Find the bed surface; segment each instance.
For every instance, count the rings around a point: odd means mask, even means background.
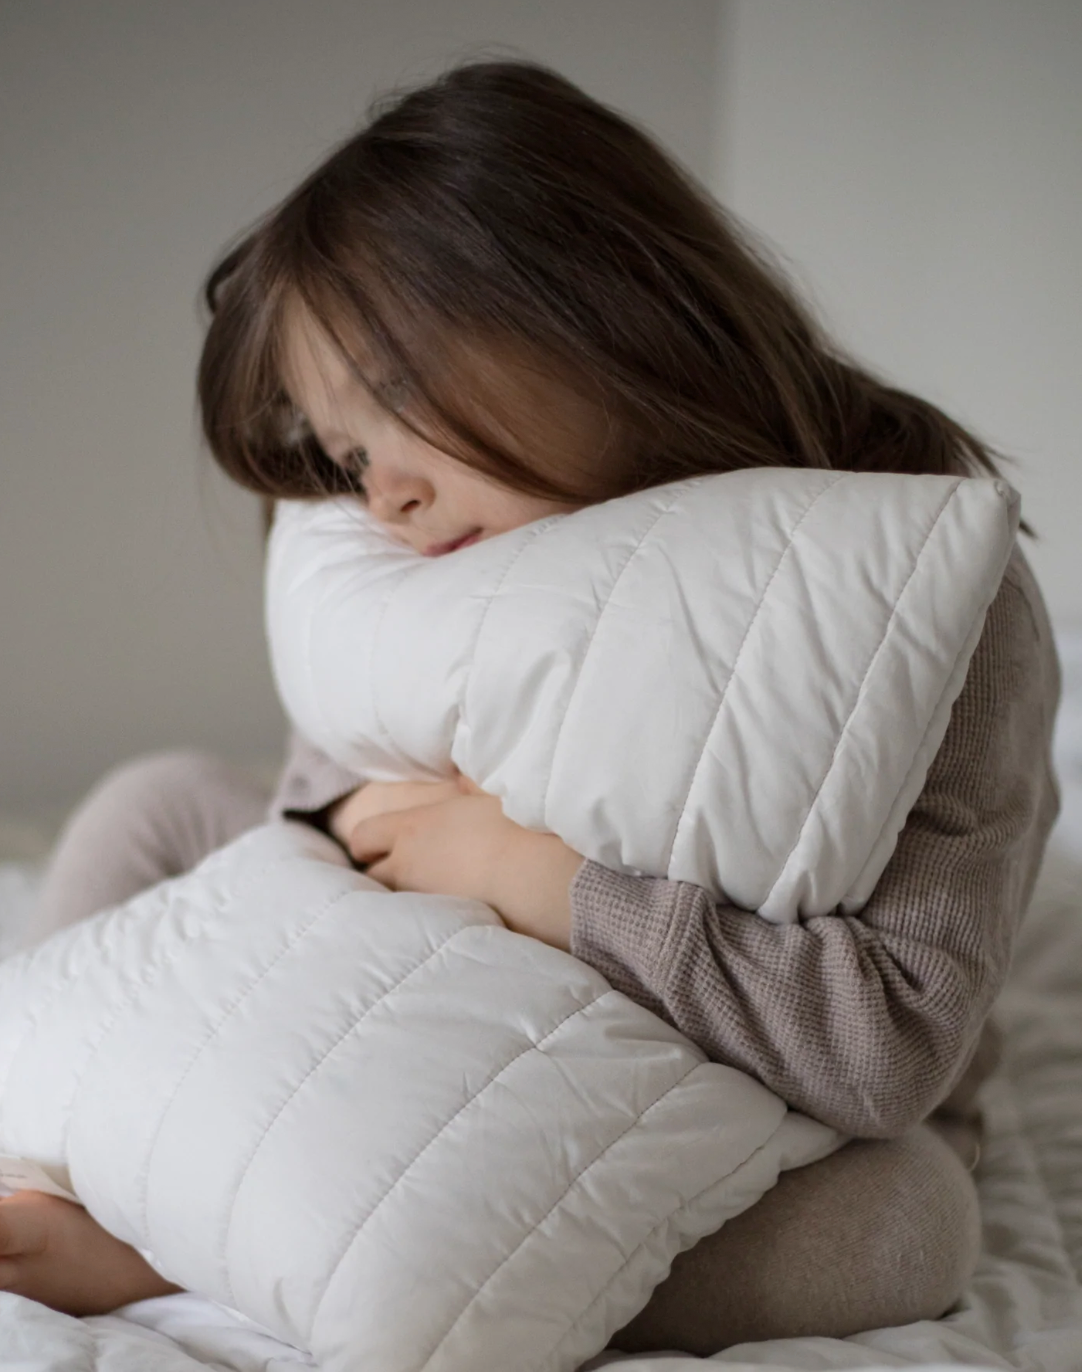
[[[1005,1059],[982,1093],[988,1129],[977,1177],[984,1219],[984,1252],[970,1289],[954,1312],[942,1319],[857,1335],[847,1339],[805,1338],[739,1345],[704,1361],[679,1354],[636,1356],[604,1354],[586,1364],[582,1372],[613,1366],[623,1372],[686,1372],[697,1362],[719,1363],[734,1372],[819,1372],[823,1369],[945,1368],[1016,1369],[1020,1372],[1082,1372],[1082,635],[1059,639],[1065,670],[1065,693],[1057,739],[1057,756],[1064,797],[1063,812],[1018,944],[1011,979],[995,1010],[1006,1036]],[[0,1293],[0,1365],[30,1372],[72,1367],[112,1372],[195,1372],[208,1366],[238,1372],[294,1372],[311,1361],[233,1314],[191,1294],[134,1304],[113,1315],[80,1322],[15,1296]],[[31,824],[0,821],[0,858],[19,858],[0,863],[0,954],[9,947],[33,899],[42,834]]]

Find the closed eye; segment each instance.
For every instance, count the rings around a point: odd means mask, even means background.
[[[359,495],[367,499],[367,494],[363,485],[363,474],[370,464],[366,450],[362,448],[357,448],[344,454],[339,460],[339,464],[350,478]]]

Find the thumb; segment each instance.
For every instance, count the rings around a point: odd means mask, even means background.
[[[392,851],[397,830],[403,815],[408,812],[402,809],[381,812],[358,821],[351,829],[346,847],[352,859],[357,863],[364,865],[383,857]]]

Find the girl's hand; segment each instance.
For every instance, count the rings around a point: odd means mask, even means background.
[[[459,775],[453,779],[441,782],[371,782],[361,786],[337,802],[329,812],[328,826],[331,833],[346,849],[353,829],[363,820],[375,815],[437,803],[465,793],[467,788],[473,788],[473,783]]]
[[[367,874],[393,890],[453,895],[478,899],[490,905],[509,928],[569,951],[571,918],[569,887],[584,858],[555,836],[522,828],[504,816],[499,801],[466,782],[467,794],[362,818],[344,842],[355,862],[366,867]]]

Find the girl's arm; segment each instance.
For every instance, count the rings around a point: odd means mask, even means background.
[[[718,900],[692,884],[623,876],[578,857],[550,837],[518,830],[515,839],[551,845],[531,862],[499,863],[500,872],[523,870],[544,908],[504,911],[510,926],[566,947],[602,972],[614,986],[675,1024],[713,1058],[748,1071],[794,1106],[852,1136],[889,1137],[923,1119],[950,1094],[976,1050],[986,1015],[1005,978],[1015,934],[1059,803],[1050,761],[1050,737],[1059,687],[1058,667],[1043,601],[1027,565],[1017,552],[994,602],[943,743],[869,904],[856,916],[827,915],[780,927]],[[466,894],[502,904],[441,858],[436,839],[465,862],[473,833],[443,833],[462,806],[429,809],[411,846],[394,816],[358,827],[355,857],[368,858],[394,844],[398,889],[443,889],[457,875]],[[311,770],[306,803],[284,777],[296,817],[317,818],[328,804],[360,781],[299,742],[299,771]],[[500,842],[499,816],[486,814],[480,847]]]
[[[662,1014],[715,1059],[751,1073],[795,1107],[853,1136],[891,1137],[924,1118],[947,1096],[976,1047],[983,1021],[1006,976],[1019,919],[1027,904],[1059,799],[1050,761],[1051,731],[1059,689],[1058,664],[1040,593],[1021,554],[1016,554],[993,604],[945,738],[890,862],[865,908],[855,916],[827,915],[779,926],[714,899],[694,884],[619,875],[593,862],[583,863],[572,884],[571,950],[626,994]]]

